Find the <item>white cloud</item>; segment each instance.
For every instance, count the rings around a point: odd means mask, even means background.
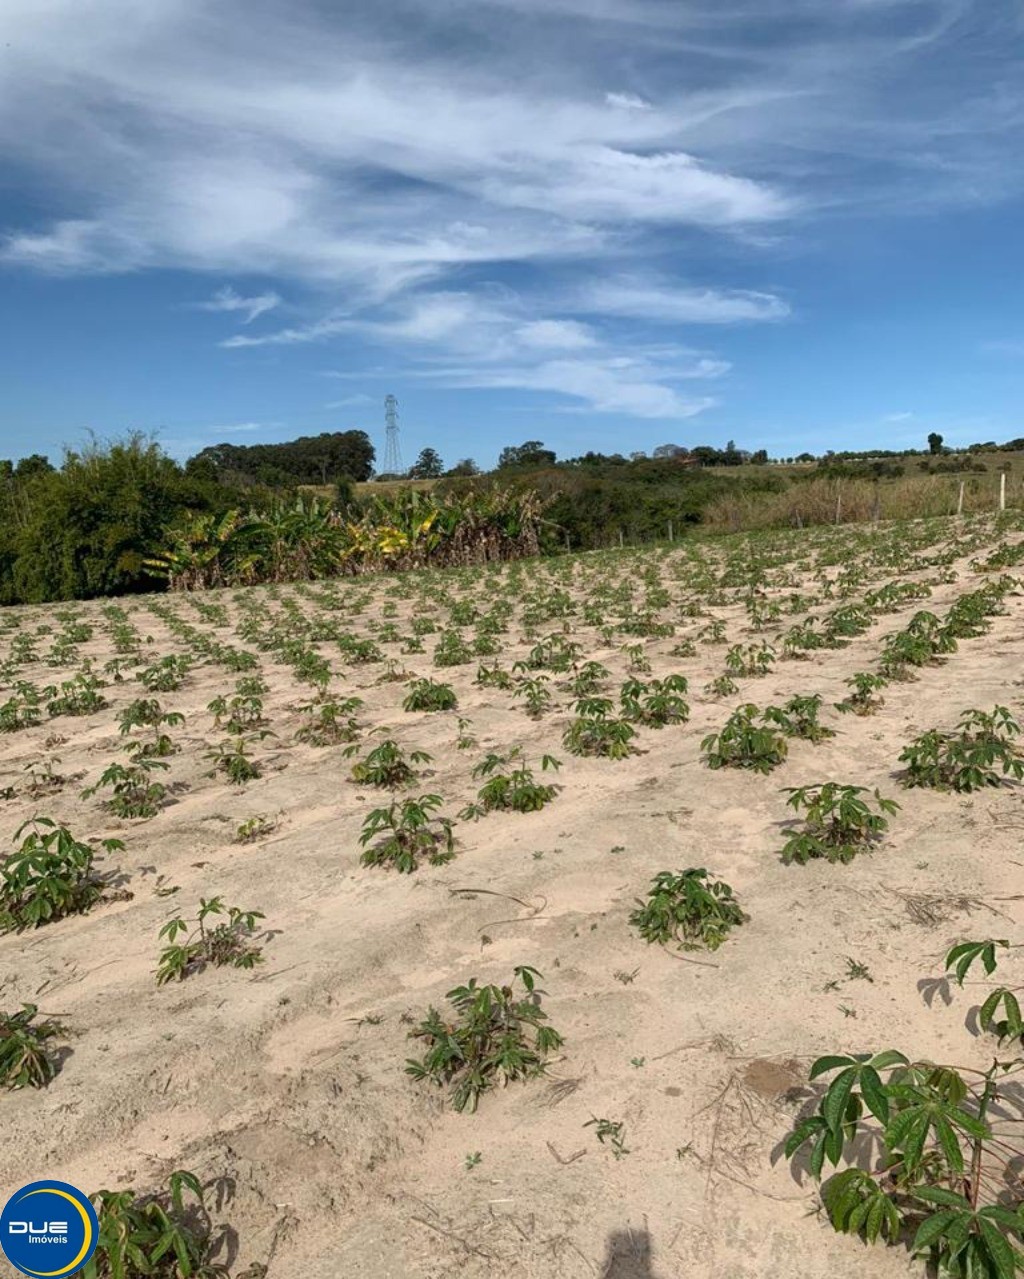
[[[546,350],[576,350],[594,346],[597,340],[589,326],[574,320],[544,319],[529,322],[516,329],[514,333],[515,338],[525,347]]]
[[[994,200],[1021,187],[1016,147],[1024,90],[1010,60],[1016,32],[1008,0],[982,6],[974,0],[796,0],[767,4],[752,0],[481,0],[436,0],[428,21],[405,22],[393,5],[353,0],[340,8],[307,0],[87,0],[48,0],[4,0],[4,74],[0,82],[0,162],[25,185],[27,215],[0,234],[0,265],[56,274],[181,269],[213,278],[273,280],[250,298],[227,286],[200,306],[238,318],[241,329],[221,343],[228,350],[349,342],[384,347],[390,366],[438,377],[445,366],[484,381],[565,396],[596,411],[683,417],[708,405],[679,391],[683,379],[721,377],[729,365],[714,352],[652,349],[651,327],[784,321],[791,304],[776,291],[737,288],[737,262],[754,262],[824,209],[896,211]],[[248,327],[280,305],[280,290],[295,302],[288,324],[263,334]],[[971,14],[972,60],[963,61],[956,23]],[[714,264],[728,259],[728,285],[715,280]]]
[[[240,313],[244,324],[249,324],[257,318],[278,306],[282,299],[278,294],[272,291],[249,297],[240,296],[231,286],[226,286],[216,292],[211,299],[196,304],[197,308],[206,311],[220,313]]]
[[[723,228],[778,219],[793,211],[791,202],[760,182],[707,168],[692,155],[680,151],[640,154],[606,146],[580,147],[514,176],[498,172],[483,179],[481,189],[489,200],[578,219],[612,223],[655,222]]]
[[[605,100],[608,105],[627,110],[638,110],[643,111],[652,109],[652,104],[637,95],[630,93],[608,92],[605,96]]]
[[[729,290],[675,286],[669,283],[626,277],[595,281],[580,291],[576,301],[579,310],[653,321],[689,324],[731,324],[780,320],[790,315],[790,305],[783,299],[770,293],[747,290]]]
[[[320,341],[342,332],[348,322],[346,319],[329,315],[318,320],[302,326],[290,327],[257,336],[237,334],[223,340],[219,344],[223,349],[234,349],[267,346],[291,346]]]
[[[644,368],[622,369],[613,361],[594,359],[562,359],[545,361],[531,367],[477,370],[452,379],[452,384],[464,387],[497,388],[550,392],[567,397],[591,411],[648,419],[685,419],[696,415],[717,403],[714,397],[685,398],[675,389],[658,380],[659,371]]]
[[[567,258],[600,250],[624,223],[639,221],[724,228],[783,218],[794,203],[767,180],[736,173],[682,144],[690,120],[679,102],[657,111],[635,94],[594,95],[591,86],[504,74],[500,57],[491,70],[454,65],[439,46],[399,61],[393,44],[378,37],[379,15],[353,13],[343,24],[269,0],[256,19],[236,0],[212,7],[199,0],[151,0],[143,13],[122,0],[94,0],[85,24],[73,0],[11,3],[5,15],[5,36],[17,50],[0,87],[0,151],[62,189],[63,204],[82,211],[73,217],[16,229],[0,249],[0,260],[52,271],[120,270],[151,266],[271,274],[317,283],[339,281],[379,299],[468,263]]]

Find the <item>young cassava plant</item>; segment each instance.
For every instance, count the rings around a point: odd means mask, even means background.
[[[799,1120],[783,1148],[788,1159],[805,1150],[810,1174],[820,1181],[826,1164],[842,1168],[825,1181],[820,1192],[830,1223],[839,1232],[860,1235],[867,1243],[908,1241],[913,1254],[929,1264],[930,1272],[962,1279],[1014,1279],[1024,1270],[1022,1202],[1017,1171],[1024,1156],[1015,1088],[1024,1068],[1024,1059],[997,1057],[987,1070],[973,1070],[911,1058],[894,1049],[874,1053],[836,1054],[819,1058],[810,1069],[811,1081],[831,1076],[814,1112]],[[978,1018],[983,1029],[1018,1042],[1022,1028],[1013,993],[1001,988],[988,997]],[[1007,947],[1006,941],[963,942],[949,951],[945,967],[960,985],[976,959],[990,976],[996,966],[996,947]],[[864,1151],[877,1151],[869,1167],[861,1167]]]
[[[888,828],[888,817],[899,811],[900,805],[874,791],[874,806],[863,796],[870,795],[867,788],[831,782],[785,790],[789,797],[787,804],[803,816],[803,828],[792,833],[783,847],[781,855],[784,863],[805,864],[814,858],[847,864],[859,853],[867,851],[880,840]]]
[[[15,832],[14,842],[20,846],[0,862],[0,933],[37,927],[74,914],[86,913],[102,897],[106,884],[93,867],[95,851],[91,845],[76,839],[68,829],[45,817],[37,817],[25,823]],[[106,839],[100,845],[109,854],[125,847],[119,839]]]
[[[637,901],[637,908],[630,914],[629,921],[647,943],[675,944],[682,950],[708,949],[715,950],[725,941],[731,929],[747,920],[729,885],[711,875],[704,868],[691,868],[677,873],[665,871],[655,876],[646,899]]]
[[[188,921],[179,916],[167,922],[159,931],[159,937],[168,943],[160,954],[156,976],[157,985],[163,985],[173,980],[182,981],[212,965],[249,969],[262,961],[262,948],[255,945],[253,940],[258,931],[256,922],[266,917],[261,912],[243,909],[236,906],[225,907],[222,898],[201,899],[196,919]],[[211,925],[206,922],[212,918],[219,921]],[[176,940],[183,935],[184,941]]]
[[[788,749],[785,737],[775,729],[757,721],[759,711],[756,705],[749,703],[736,708],[719,734],[708,734],[700,744],[707,766],[713,769],[728,767],[747,769],[766,774],[785,760]]]
[[[410,1059],[405,1069],[414,1080],[430,1080],[442,1087],[450,1087],[451,1103],[456,1110],[474,1112],[483,1093],[495,1086],[544,1075],[549,1055],[563,1044],[562,1036],[548,1024],[536,983],[543,977],[534,967],[516,966],[510,985],[480,985],[475,977],[447,993],[456,1015],[448,1022],[432,1007],[426,1018],[409,1036],[424,1040],[428,1050],[422,1059]],[[516,982],[523,987],[520,993],[515,990]]]
[[[38,1007],[32,1004],[24,1004],[20,1011],[13,1013],[0,1012],[0,1086],[11,1090],[25,1087],[42,1088],[54,1078],[59,1067],[48,1046],[50,1041],[63,1035],[63,1029],[57,1021],[50,1019],[37,1021]]]
[[[403,707],[406,712],[425,711],[445,711],[455,709],[458,703],[454,689],[449,685],[426,678],[416,680],[410,685],[408,694],[403,701]]]
[[[95,1253],[79,1273],[82,1279],[203,1279],[218,1279],[229,1274],[228,1266],[213,1260],[222,1243],[223,1230],[214,1230],[205,1206],[203,1188],[196,1174],[181,1170],[170,1173],[167,1188],[155,1194],[137,1195],[130,1190],[119,1191],[101,1190],[90,1195],[98,1220],[98,1243]],[[187,1191],[192,1201],[185,1201]]]
[[[430,762],[432,758],[426,751],[412,750],[407,757],[396,741],[388,739],[367,753],[364,759],[357,761],[352,768],[352,777],[357,783],[390,788],[407,784],[418,777],[414,765]],[[359,748],[353,746],[346,749],[345,754],[350,758]]]
[[[505,810],[523,813],[539,811],[557,795],[559,788],[556,784],[547,784],[537,781],[531,768],[523,761],[521,748],[516,747],[506,754],[491,753],[472,770],[474,778],[488,778],[478,793],[478,803],[467,806],[459,815],[463,819],[480,817],[489,812]],[[561,767],[560,761],[549,755],[544,755],[541,760],[542,771],[556,770]]]
[[[435,814],[443,802],[439,795],[428,794],[391,803],[388,807],[371,811],[364,820],[360,840],[364,848],[361,858],[362,864],[370,866],[390,866],[402,873],[412,873],[423,859],[435,865],[452,860],[455,846],[452,820]]]
[[[906,766],[902,781],[908,787],[923,787],[968,792],[1024,779],[1024,760],[1014,742],[1021,732],[1018,722],[1006,707],[997,706],[990,712],[971,710],[963,712],[955,732],[931,730],[919,736],[903,750],[899,758]]]

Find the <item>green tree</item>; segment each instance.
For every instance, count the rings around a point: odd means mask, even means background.
[[[445,474],[450,477],[466,477],[470,478],[480,474],[480,469],[474,459],[470,458],[466,458],[460,460],[451,468]]]
[[[215,478],[218,482],[244,486],[260,484],[275,488],[299,485],[327,485],[345,477],[357,482],[367,481],[372,474],[375,451],[365,431],[324,433],[277,444],[236,445],[223,443],[205,448],[187,462],[186,471],[197,478]]]
[[[410,469],[409,474],[411,478],[422,479],[431,479],[440,477],[444,471],[444,463],[436,450],[430,447],[425,447],[420,453],[415,463]]]
[[[546,449],[541,441],[525,441],[520,446],[507,446],[502,450],[497,463],[498,469],[529,468],[540,468],[555,465],[556,455],[554,451]]]
[[[47,457],[40,454],[32,454],[20,459],[14,467],[14,478],[18,480],[25,480],[40,475],[52,473],[55,469]]]
[[[143,560],[163,545],[166,527],[185,510],[224,509],[228,495],[190,478],[155,443],[138,433],[108,445],[93,444],[80,451],[67,451],[60,469],[39,470],[20,480],[16,477],[0,495],[0,602],[38,602],[159,589],[164,585],[146,570]]]
[[[931,455],[937,455],[943,453],[943,436],[933,431],[928,435],[927,441]]]

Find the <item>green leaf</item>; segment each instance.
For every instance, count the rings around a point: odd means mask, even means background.
[[[913,1188],[912,1194],[916,1198],[931,1203],[950,1206],[969,1211],[971,1206],[968,1200],[962,1195],[938,1186],[921,1186]]]
[[[925,1111],[914,1114],[903,1135],[902,1147],[905,1161],[908,1169],[914,1169],[920,1161],[929,1128],[929,1116]]]
[[[896,1065],[909,1066],[909,1059],[899,1051],[890,1049],[877,1054],[870,1058],[870,1065],[877,1071]]]
[[[825,1056],[820,1058],[812,1065],[809,1075],[809,1080],[813,1080],[822,1074],[839,1067],[844,1067],[856,1064],[855,1059],[849,1056]]]
[[[886,1216],[885,1208],[886,1202],[880,1191],[871,1204],[865,1227],[865,1236],[868,1243],[876,1243]]]
[[[929,1216],[922,1222],[917,1231],[912,1246],[912,1251],[916,1253],[929,1249],[941,1236],[945,1234],[948,1228],[961,1214],[956,1210],[948,1209]]]
[[[1017,1269],[1013,1250],[1006,1238],[990,1220],[979,1215],[977,1220],[980,1231],[995,1266],[998,1279],[1015,1279]]]
[[[889,1102],[879,1075],[873,1066],[863,1066],[860,1075],[861,1092],[865,1103],[871,1112],[882,1124],[887,1126],[889,1122]]]
[[[830,1130],[835,1133],[840,1131],[845,1118],[847,1105],[857,1078],[857,1069],[852,1067],[839,1074],[833,1081],[821,1104],[821,1112]]]

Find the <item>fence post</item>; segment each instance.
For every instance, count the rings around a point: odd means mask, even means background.
[[[837,486],[836,502],[835,525],[840,524],[841,508],[841,492]]]
[[[622,529],[620,527],[619,532],[619,542],[620,550],[624,545],[624,537]]]
[[[673,530],[673,524],[671,520],[668,523],[668,539],[670,543],[674,541]]]
[[[958,517],[962,515],[964,499],[965,485],[964,481],[960,480],[957,505],[957,509],[956,513]]]
[[[1005,511],[1006,491],[1006,472],[1002,471],[1000,477],[1000,487],[999,508],[1000,512]]]

